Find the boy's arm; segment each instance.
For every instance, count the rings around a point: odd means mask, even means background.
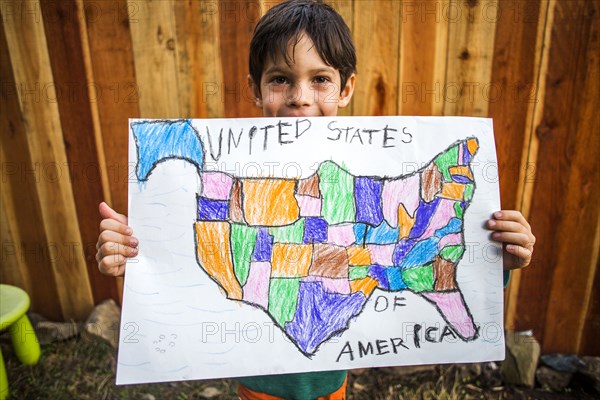
[[[531,230],[531,226],[519,211],[511,210],[502,210],[494,213],[491,219],[487,221],[487,227],[494,231],[491,236],[493,240],[503,243],[504,255],[503,253],[504,266],[504,270],[511,270],[526,267],[530,262],[532,257],[534,245],[536,240]]]
[[[96,258],[100,272],[107,275],[119,276],[124,275],[126,262],[127,258],[136,256],[138,251],[138,240],[132,236],[133,231],[127,224],[127,216],[118,213],[108,206],[106,203],[102,202],[99,206],[99,212],[103,219],[100,224],[100,232],[96,246],[97,250]]]

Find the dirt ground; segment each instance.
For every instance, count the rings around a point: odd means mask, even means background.
[[[85,338],[79,337],[42,346],[42,357],[37,365],[30,367],[20,365],[14,354],[8,334],[1,334],[0,343],[7,371],[10,389],[10,399],[28,400],[41,399],[59,400],[64,399],[130,399],[151,400],[172,399],[176,400],[195,399],[237,399],[235,382],[229,379],[206,381],[194,381],[141,385],[119,386],[114,385],[116,358],[115,351],[103,340],[92,337]],[[509,386],[502,383],[498,365],[494,363],[464,365],[449,365],[430,367],[387,368],[351,370],[349,380],[348,399],[376,400],[381,399],[593,399],[598,397],[571,387],[560,393],[551,392],[541,388],[533,389]]]

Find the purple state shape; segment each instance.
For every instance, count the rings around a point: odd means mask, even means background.
[[[207,199],[203,197],[198,197],[198,219],[201,221],[222,221],[226,220],[228,213],[228,200],[219,200]]]
[[[452,174],[454,175],[451,175],[453,181],[455,182],[465,184],[474,182],[471,179],[464,175]]]
[[[327,222],[323,218],[309,217],[305,219],[305,228],[303,238],[303,244],[316,243],[322,243],[327,241]]]
[[[382,183],[371,178],[365,177],[356,177],[355,184],[356,222],[366,223],[375,226],[379,225],[383,219],[383,213],[381,199],[382,187]]]
[[[379,282],[378,287],[385,290],[389,290],[389,282],[388,275],[386,270],[387,268],[383,266],[379,265],[370,265],[368,275]]]
[[[340,332],[348,328],[349,320],[357,315],[362,309],[367,300],[362,291],[348,295],[335,293],[327,293],[320,282],[308,282],[300,281],[299,296],[294,319],[285,325],[285,330],[296,343],[299,348],[306,354],[314,354],[320,344],[337,332]]]
[[[463,165],[469,165],[469,164],[471,160],[472,156],[469,150],[466,142],[464,142],[458,145],[463,147]]]
[[[256,240],[252,261],[271,261],[271,257],[273,242],[273,238],[268,232],[268,228],[259,228]]]
[[[402,239],[396,246],[392,257],[393,265],[398,266],[400,265],[407,255],[413,248],[416,245],[417,241],[416,239]]]
[[[439,197],[434,199],[434,200],[428,203],[424,201],[421,201],[416,211],[416,220],[414,225],[409,234],[409,238],[418,238],[422,236],[430,222],[432,217],[434,214],[440,201]]]

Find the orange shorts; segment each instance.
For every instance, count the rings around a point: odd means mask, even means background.
[[[282,400],[282,398],[259,392],[254,391],[238,383],[238,396],[243,400]],[[317,398],[317,400],[346,400],[346,392],[348,377],[346,377],[345,381],[339,389],[332,393],[328,395],[321,397]]]

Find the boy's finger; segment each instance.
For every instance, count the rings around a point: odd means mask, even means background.
[[[100,234],[98,243],[101,247],[101,245],[108,242],[112,242],[127,246],[133,247],[137,247],[138,243],[138,240],[132,236],[128,235],[124,235],[114,231],[110,230],[104,230]]]
[[[492,230],[499,231],[514,232],[527,233],[528,231],[526,227],[521,224],[517,222],[512,221],[496,220],[492,219],[487,221],[487,227]]]
[[[531,260],[533,252],[525,247],[514,245],[508,245],[505,247],[505,251],[517,257],[522,265],[523,266],[528,265]]]
[[[115,211],[104,202],[102,202],[99,206],[99,211],[102,218],[107,219],[114,219],[118,221],[123,224],[127,225],[128,221],[127,216],[120,214]]]
[[[126,258],[122,256],[114,256],[109,257],[105,257],[98,265],[100,272],[106,275],[119,276],[123,275],[126,263]]]
[[[525,226],[531,231],[531,227],[521,212],[514,210],[502,210],[494,213],[493,217],[498,220],[513,221],[520,223]]]
[[[530,241],[528,236],[522,233],[502,232],[494,232],[491,236],[493,240],[501,242],[508,245],[516,245],[521,246],[525,248],[533,248],[533,243]]]
[[[120,255],[126,257],[134,257],[138,254],[138,249],[134,247],[126,246],[116,243],[112,242],[108,242],[101,245],[99,251],[103,260],[107,258],[107,257],[116,256]]]
[[[133,231],[130,227],[114,219],[103,219],[100,224],[100,232],[107,231],[113,231],[119,233],[123,235],[130,236],[132,235]]]

